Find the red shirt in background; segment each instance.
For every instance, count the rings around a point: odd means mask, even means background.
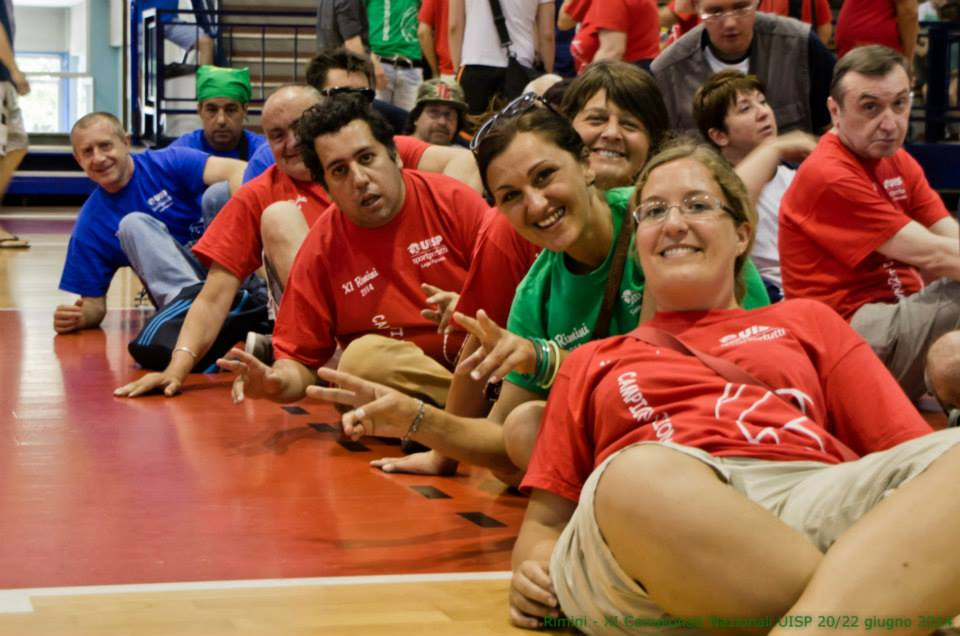
[[[815,3],[817,21],[814,26],[818,26],[832,22],[832,10],[829,4],[828,0],[803,0],[801,11],[801,20],[809,24],[813,24],[812,13],[812,7]],[[787,17],[790,17],[789,5],[791,0],[761,0],[757,10],[763,12],[776,14]]]
[[[784,293],[789,298],[813,298],[826,303],[847,320],[865,303],[892,303],[923,288],[922,278],[914,267],[885,257],[876,250],[913,219],[927,228],[949,214],[939,196],[929,185],[920,165],[902,148],[892,157],[869,161],[861,159],[844,145],[836,134],[828,133],[821,138],[816,148],[802,164],[780,204],[779,246]]]
[[[626,33],[626,49],[623,56],[623,61],[632,62],[654,59],[660,52],[659,25],[659,11],[655,0],[599,0],[591,3],[584,19],[581,27],[571,44],[571,53],[577,66],[577,71],[592,61],[599,48],[599,30],[616,31]]]
[[[434,43],[440,74],[453,75],[456,71],[453,67],[449,49],[448,24],[448,0],[423,0],[418,17],[419,22],[429,25],[433,31]]]
[[[867,44],[881,44],[902,52],[902,47],[897,26],[895,5],[894,0],[845,0],[840,10],[836,26],[835,37],[838,58],[856,46]]]
[[[318,184],[311,181],[298,181],[291,178],[275,165],[271,165],[265,172],[245,184],[237,190],[194,246],[193,251],[206,266],[215,261],[242,281],[262,265],[261,219],[264,210],[270,205],[281,200],[295,203],[302,213],[309,228],[331,203],[326,191]]]
[[[717,457],[746,457],[777,461],[808,460],[834,464],[845,460],[837,439],[860,455],[889,448],[932,431],[866,342],[829,308],[813,301],[787,301],[763,308],[657,314],[649,325],[672,333],[693,348],[734,363],[776,390],[785,400],[754,384],[732,384],[691,355],[650,345],[627,335],[591,342],[576,349],[565,360],[552,389],[522,489],[542,489],[576,502],[584,482],[596,466],[616,451],[639,441],[668,441],[701,449]],[[866,382],[870,383],[870,399],[858,399]]]
[[[495,210],[484,222],[470,268],[460,292],[457,311],[474,318],[478,310],[483,309],[492,320],[502,327],[506,326],[516,289],[530,268],[540,251],[539,247],[535,246],[517,233],[504,215]]]
[[[273,339],[275,358],[292,358],[312,369],[325,364],[339,342],[342,348],[363,335],[375,333],[412,342],[438,362],[451,369],[463,340],[463,334],[438,335],[436,324],[420,315],[426,298],[419,284],[426,282],[446,290],[461,289],[482,225],[491,210],[479,194],[460,182],[443,175],[402,170],[406,196],[401,209],[391,221],[379,228],[362,228],[354,224],[334,204],[324,212],[310,230],[296,257],[278,314]]]

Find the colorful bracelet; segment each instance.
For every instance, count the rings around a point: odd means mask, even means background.
[[[542,388],[547,389],[551,388],[557,376],[560,367],[561,359],[559,345],[554,341],[550,339],[549,344],[553,351],[553,368],[549,378],[546,382],[539,384]]]

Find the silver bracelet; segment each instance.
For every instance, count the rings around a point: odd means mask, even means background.
[[[195,361],[198,359],[198,355],[186,346],[182,346],[175,348],[171,354],[179,351],[183,351],[190,355]]]
[[[420,426],[425,416],[425,404],[423,400],[418,400],[417,412],[407,431],[401,439],[406,442],[412,435],[417,433]]]

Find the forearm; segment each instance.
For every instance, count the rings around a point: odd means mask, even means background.
[[[746,187],[752,201],[756,203],[763,189],[774,175],[780,160],[780,154],[772,144],[762,144],[735,165],[735,171]]]
[[[626,33],[606,30],[601,30],[598,36],[599,42],[599,47],[592,61],[612,60],[617,61],[622,60],[625,52],[626,42]]]
[[[99,326],[105,317],[106,311],[106,306],[105,297],[83,297],[84,303],[82,307],[82,318],[78,328],[80,329],[93,328]]]
[[[418,37],[420,44],[422,53],[428,64],[434,77],[439,77],[440,74],[434,39],[433,30],[430,26],[421,22],[418,31]]]
[[[897,0],[896,5],[896,13],[897,27],[903,52],[908,61],[912,61],[916,45],[919,30],[918,17],[918,10],[916,0]]]
[[[410,438],[427,446],[443,455],[459,461],[486,468],[499,473],[514,473],[518,470],[509,459],[506,452],[501,425],[489,419],[460,417],[431,406],[426,406],[424,417],[416,433],[412,434]]]
[[[367,54],[360,34],[344,40],[343,47],[350,51],[364,56]]]
[[[442,173],[460,181],[473,189],[479,193],[483,194],[483,187],[476,161],[473,156],[469,151],[458,151],[455,155],[447,164]]]
[[[229,310],[229,301],[224,305],[213,303],[201,297],[202,293],[195,300],[186,316],[175,346],[170,362],[165,371],[169,375],[176,377],[182,381],[192,370],[197,361],[207,353],[217,337]],[[188,349],[194,356],[181,349]]]
[[[12,73],[19,73],[20,71],[16,63],[14,52],[10,41],[4,29],[0,28],[0,62]]]
[[[556,47],[555,42],[555,5],[552,3],[540,5],[540,10],[544,14],[538,18],[538,48],[541,61],[545,72],[549,73],[553,72],[555,60]]]
[[[448,11],[448,42],[452,63],[456,73],[460,67],[462,62],[462,48],[464,32],[465,12],[464,0],[449,0]]]

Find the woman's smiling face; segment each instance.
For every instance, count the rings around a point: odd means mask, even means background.
[[[589,165],[597,177],[597,186],[601,189],[630,186],[646,161],[650,147],[650,136],[641,119],[636,115],[621,108],[607,98],[606,90],[601,88],[589,99],[575,116],[572,123],[589,151]]]
[[[590,221],[591,208],[588,184],[594,179],[582,161],[542,136],[533,132],[522,132],[517,134],[504,151],[492,160],[487,169],[487,181],[498,208],[509,220],[518,233],[535,245],[557,252],[565,252],[581,237]]]

